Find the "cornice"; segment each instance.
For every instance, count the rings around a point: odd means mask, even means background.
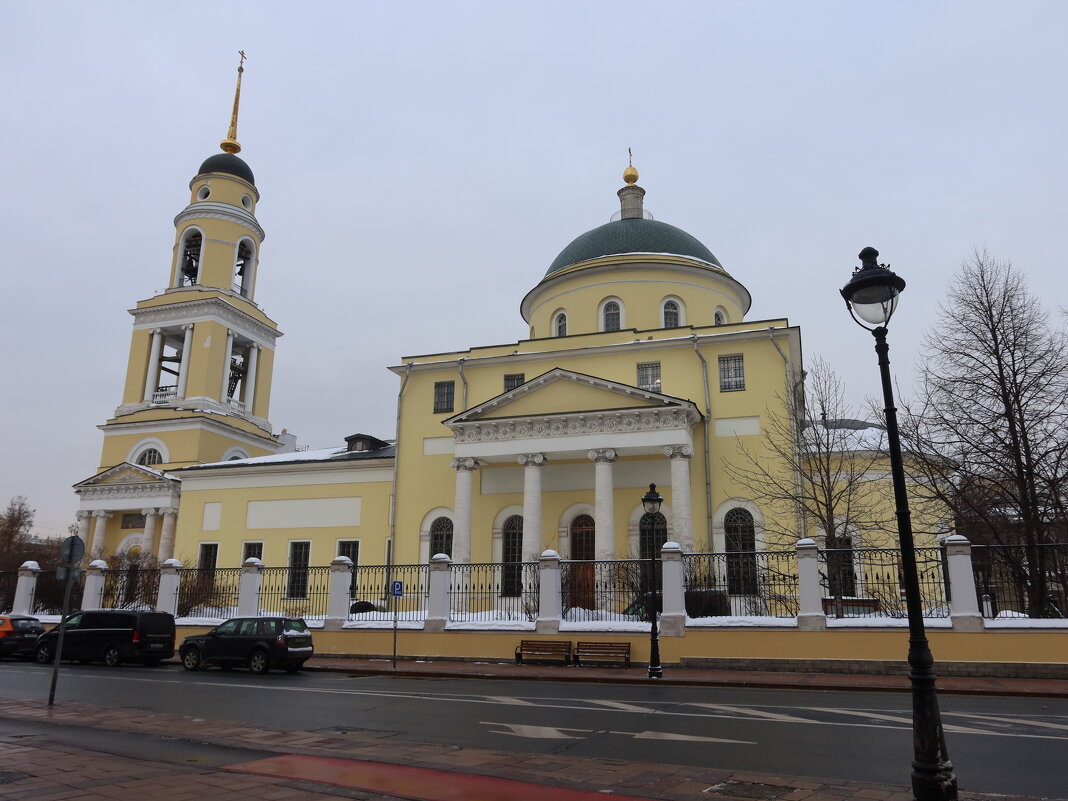
[[[261,243],[265,238],[265,233],[255,217],[249,212],[241,208],[221,203],[209,201],[199,201],[189,205],[174,218],[174,224],[177,229],[183,224],[201,219],[212,219],[221,220],[241,225],[249,229]]]
[[[169,419],[161,419],[137,421],[110,421],[97,427],[107,436],[121,434],[138,434],[142,432],[156,433],[169,431],[192,430],[199,428],[207,428],[218,434],[245,444],[275,452],[281,447],[276,439],[269,434],[256,434],[229,424],[223,419],[215,420],[202,413],[195,413],[191,416]],[[166,407],[150,406],[154,409]],[[134,411],[143,410],[139,408]]]
[[[629,409],[598,412],[574,412],[463,422],[445,423],[454,433],[456,443],[499,442],[533,438],[564,437],[586,434],[611,433],[624,433],[671,429],[684,429],[689,433],[702,416],[692,404],[674,408]]]
[[[92,485],[74,490],[85,501],[108,499],[134,499],[157,498],[163,495],[173,499],[173,506],[177,506],[180,495],[180,482],[176,480],[166,482],[162,481],[154,483]]]
[[[219,322],[236,331],[261,346],[273,347],[278,337],[283,335],[280,331],[233,306],[218,296],[203,299],[178,301],[162,305],[131,309],[129,313],[134,317],[134,328],[138,329],[197,322],[210,320]]]

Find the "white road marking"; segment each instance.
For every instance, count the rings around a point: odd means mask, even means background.
[[[538,705],[532,702],[517,698],[505,696],[485,696],[485,698],[495,702],[507,705],[512,705],[533,707],[537,707]]]
[[[1063,731],[1068,731],[1068,725],[1034,720],[1000,717],[987,714],[967,713],[958,712],[948,713],[943,712],[943,718],[948,714],[958,717],[963,717],[992,722],[999,722],[1044,728],[1048,728]]]
[[[586,729],[557,728],[553,727],[490,722],[480,721],[480,725],[504,727],[508,730],[490,730],[490,733],[534,739],[583,739],[583,738],[565,734],[564,731],[570,731],[588,733],[593,731]]]
[[[900,728],[912,727],[912,717],[880,713],[868,710],[858,710],[831,708],[822,708],[816,707],[811,709],[832,714],[861,717],[872,720],[881,720],[889,722],[902,724]],[[978,734],[989,734],[989,731],[943,723],[943,730],[957,733]]]
[[[644,731],[635,733],[618,731],[612,731],[608,733],[629,736],[635,739],[644,739],[678,741],[708,742],[737,744],[756,745],[756,742],[722,738],[718,738],[667,732]]]
[[[574,699],[585,703],[605,707],[611,710],[616,711],[651,714],[659,714],[660,710],[648,707],[639,706],[623,702],[608,700],[582,699]]]
[[[704,703],[693,703],[689,705],[718,711],[746,715],[756,719],[765,719],[786,722],[797,722],[806,723],[811,722],[810,720],[780,713],[769,712],[749,707]]]

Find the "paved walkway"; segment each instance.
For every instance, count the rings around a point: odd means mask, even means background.
[[[212,721],[60,701],[50,711],[42,701],[0,700],[0,715],[7,736],[0,736],[0,801],[77,799],[87,801],[143,800],[162,801],[246,801],[251,798],[278,801],[342,798],[384,801],[403,798],[418,801],[589,801],[609,795],[620,800],[691,801],[759,799],[774,801],[908,801],[913,797],[907,787],[646,763],[624,760],[519,753],[408,742],[384,732],[285,731],[262,728],[235,721]],[[398,662],[397,672],[404,675],[583,681],[648,682],[643,669],[451,662]],[[698,685],[907,690],[907,680],[897,677],[820,674],[776,674],[669,668],[662,682]],[[1068,681],[946,678],[939,681],[941,691],[1068,697]],[[393,673],[389,661],[317,658],[308,667],[357,673]],[[1038,801],[1034,799],[961,792],[961,799]],[[223,756],[205,760],[182,758],[192,748],[213,749]],[[72,745],[63,733],[90,730],[90,744]],[[142,742],[141,755],[123,755],[122,739]]]

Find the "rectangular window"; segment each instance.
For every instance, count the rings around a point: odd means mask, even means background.
[[[337,545],[337,556],[343,556],[348,558],[352,561],[353,565],[358,565],[359,545],[359,540],[338,540]]]
[[[661,392],[661,367],[659,362],[651,362],[637,364],[637,385],[644,390],[654,392]]]
[[[217,563],[218,547],[218,543],[201,543],[199,547],[199,552],[197,566],[201,569],[214,569]]]
[[[434,405],[433,409],[434,413],[441,413],[452,412],[454,408],[455,381],[434,382]]]
[[[301,599],[306,598],[308,589],[308,569],[310,562],[310,549],[311,543],[307,541],[295,541],[290,543],[289,552],[289,564],[287,588],[287,597]]]
[[[244,542],[242,550],[242,564],[249,558],[254,558],[262,560],[263,556],[263,542]]]
[[[123,513],[121,520],[121,529],[144,529],[146,520],[145,515],[138,513]]]
[[[507,392],[512,390],[521,385],[525,382],[525,374],[520,373],[518,374],[506,374],[504,377],[504,391]]]
[[[732,355],[728,356],[722,356],[718,358],[720,391],[738,391],[745,390],[744,364],[742,355]]]

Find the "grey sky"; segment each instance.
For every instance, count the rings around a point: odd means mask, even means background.
[[[104,423],[120,400],[134,303],[166,285],[174,232],[172,220],[188,201],[188,182],[227,131],[238,48],[248,52],[238,136],[263,196],[256,214],[266,229],[256,300],[281,326],[270,419],[313,448],[337,444],[352,431],[393,436],[397,379],[384,368],[403,356],[515,340],[526,335],[518,304],[567,242],[612,215],[629,145],[653,214],[696,235],[753,294],[752,320],[784,316],[802,327],[805,354],[829,359],[857,402],[878,390],[872,339],[853,324],[837,294],[867,244],[909,282],[891,331],[891,364],[906,389],[921,330],[935,321],[937,300],[962,259],[977,245],[1019,265],[1050,306],[1064,305],[1068,285],[1060,259],[1066,210],[1064,51],[1068,4],[1057,2],[743,3],[288,3],[248,2],[5,4],[2,36],[4,187],[0,202],[5,247],[0,312],[5,454],[0,466],[0,502],[23,493],[37,509],[41,533],[63,534],[77,506],[69,485],[96,472]]]

